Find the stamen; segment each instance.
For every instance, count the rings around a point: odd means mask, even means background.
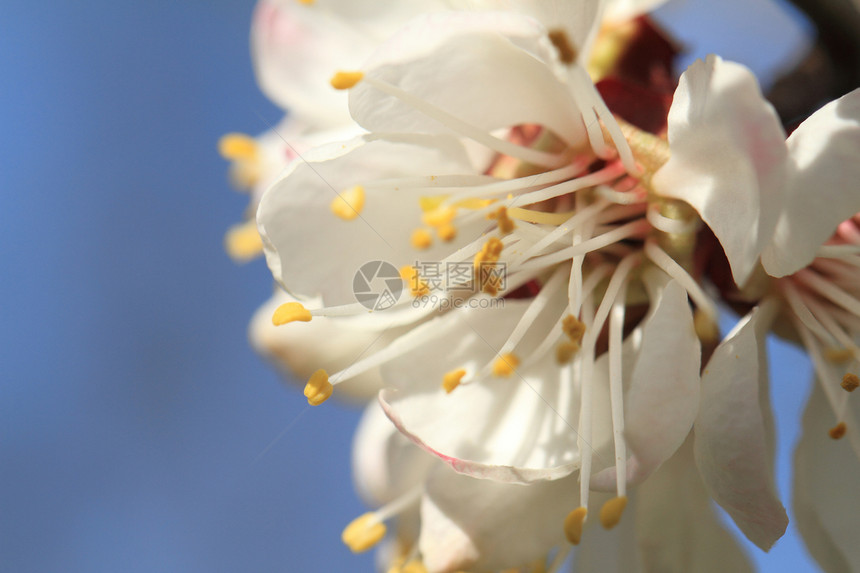
[[[829,363],[840,364],[848,362],[854,359],[854,351],[847,348],[828,348],[824,350],[824,357]]]
[[[429,248],[432,244],[433,240],[431,233],[425,229],[421,228],[417,228],[412,233],[410,241],[412,246],[417,249],[422,250]]]
[[[426,282],[420,279],[419,272],[417,268],[413,266],[406,265],[400,269],[400,275],[403,280],[406,281],[410,289],[412,296],[416,297],[425,296],[430,293],[430,287]]]
[[[357,185],[347,190],[343,191],[331,202],[330,207],[333,214],[346,221],[350,221],[356,219],[360,214],[363,209],[365,201],[365,191],[362,186]]]
[[[455,217],[457,212],[455,208],[450,206],[442,205],[431,210],[427,210],[422,216],[422,222],[429,226],[438,228],[451,223]]]
[[[557,346],[555,358],[558,364],[565,364],[571,361],[581,348],[580,344],[573,341],[567,340],[562,342]]]
[[[512,353],[507,353],[500,356],[494,363],[492,369],[493,375],[499,377],[510,377],[515,371],[520,362],[519,358]]]
[[[495,274],[494,268],[499,259],[504,246],[503,242],[495,237],[491,237],[483,246],[481,250],[474,256],[474,268],[477,274],[478,285],[482,291],[495,296],[498,292],[500,286],[501,278]]]
[[[586,331],[586,327],[584,323],[574,316],[568,313],[563,319],[562,325],[563,331],[570,339],[572,341],[580,345]]]
[[[565,195],[612,181],[624,173],[623,167],[617,163],[613,163],[598,171],[553,185],[543,189],[523,194],[507,201],[507,207],[513,207],[537,203],[560,196]]]
[[[564,526],[565,535],[568,541],[573,545],[577,545],[580,543],[582,535],[584,523],[587,515],[587,508],[583,507],[578,507],[570,512],[565,519]]]
[[[325,402],[331,395],[333,391],[333,386],[329,381],[328,374],[324,369],[319,369],[311,376],[304,389],[304,394],[307,399],[309,404],[313,406],[317,406]]]
[[[247,135],[238,133],[230,133],[221,137],[218,143],[219,154],[226,159],[234,161],[240,161],[244,160],[251,161],[256,159],[258,151],[258,147],[256,141],[251,137]]]
[[[855,315],[860,315],[860,302],[855,298],[838,287],[825,280],[817,274],[808,270],[803,270],[796,273],[794,276],[813,289],[821,294],[835,304]]]
[[[236,262],[247,262],[261,255],[263,251],[263,244],[256,226],[256,221],[252,219],[251,220],[232,226],[226,234],[224,239],[225,249],[228,255]]]
[[[507,208],[503,206],[488,214],[487,218],[491,220],[496,220],[498,229],[501,234],[506,234],[510,233],[515,229],[515,225],[508,215]]]
[[[619,523],[620,519],[628,501],[626,496],[619,496],[606,502],[601,509],[600,514],[600,521],[604,528],[610,529]]]
[[[446,373],[443,377],[443,381],[442,386],[446,392],[450,394],[457,386],[459,386],[463,378],[467,373],[465,369],[459,369]]]
[[[642,233],[650,228],[649,224],[642,220],[637,220],[615,228],[611,231],[594,237],[576,245],[550,254],[534,258],[517,269],[521,271],[527,270],[531,271],[554,265],[565,260],[597,250],[601,249],[615,243]]]
[[[687,220],[667,217],[660,213],[661,205],[657,203],[651,203],[648,208],[646,214],[648,220],[654,228],[667,234],[682,235],[689,235],[696,232],[699,226],[699,220],[695,218]]]
[[[847,430],[847,426],[844,422],[840,422],[835,426],[828,431],[829,436],[834,440],[838,440],[842,438],[846,434]]]
[[[298,321],[303,322],[309,322],[312,318],[312,314],[301,303],[295,302],[290,302],[280,305],[273,314],[272,321],[273,325],[278,326]]]
[[[339,71],[331,78],[330,82],[332,87],[337,90],[346,90],[352,88],[364,78],[364,73],[360,71]]]
[[[680,285],[686,290],[688,295],[702,312],[706,313],[714,322],[718,321],[718,313],[715,304],[694,279],[673,259],[653,241],[650,240],[645,243],[644,251],[649,258],[670,276],[679,282]]]
[[[714,343],[720,341],[720,332],[718,323],[714,319],[701,309],[697,308],[694,312],[694,329],[699,340],[704,343]]]
[[[384,523],[379,520],[374,512],[368,512],[352,521],[343,531],[341,537],[343,542],[355,553],[361,553],[370,549],[376,545],[382,540],[386,533],[387,529]]]
[[[314,4],[315,2],[315,0],[297,0],[300,4],[307,5],[309,6]]]
[[[557,48],[561,62],[565,64],[571,64],[575,62],[578,54],[576,49],[572,44],[566,32],[562,29],[548,30],[548,37],[551,43]]]
[[[860,377],[853,373],[846,373],[843,377],[841,384],[841,387],[848,392],[852,392],[857,389],[860,385]]]
[[[436,230],[437,234],[440,239],[445,242],[449,242],[455,239],[457,235],[457,228],[452,224],[448,224],[440,226]]]

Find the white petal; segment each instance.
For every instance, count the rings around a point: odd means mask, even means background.
[[[383,321],[357,320],[351,317],[315,317],[311,322],[274,326],[271,319],[275,309],[284,303],[296,300],[279,289],[256,313],[249,324],[249,337],[255,350],[271,361],[276,366],[291,380],[303,385],[315,370],[324,369],[329,372],[337,372],[358,360],[386,347],[389,343],[406,331],[407,327],[388,327],[388,323]],[[374,398],[383,384],[378,367],[338,384],[336,397],[365,401]],[[320,304],[318,300],[306,303],[313,306]]]
[[[357,66],[373,49],[373,41],[343,21],[311,6],[306,6],[296,1],[261,0],[255,10],[251,33],[251,47],[258,83],[265,94],[275,103],[317,125],[330,125],[345,124],[350,121],[346,94],[333,89],[329,83],[330,76],[341,66]]]
[[[644,571],[699,573],[746,572],[754,571],[751,564],[732,535],[722,526],[714,511],[707,493],[701,482],[693,458],[691,437],[666,463],[637,489],[635,500],[636,537]]]
[[[491,378],[463,384],[448,395],[441,387],[444,373],[464,367],[471,376],[487,363],[492,361],[524,311],[528,303],[506,299],[504,308],[457,312],[444,318],[455,327],[444,337],[383,367],[383,377],[396,388],[381,392],[380,399],[388,415],[402,431],[420,446],[441,459],[456,471],[476,477],[507,482],[522,483],[564,477],[579,467],[576,429],[579,415],[579,402],[564,389],[561,369],[550,356],[531,368],[523,368],[509,378]],[[607,447],[611,440],[607,384],[595,384],[595,426],[592,445],[605,460],[613,459]],[[607,380],[606,359],[595,367],[595,376]],[[522,357],[529,356],[529,347],[516,351]]]
[[[326,305],[354,304],[353,280],[358,268],[370,261],[386,261],[398,268],[416,261],[439,261],[478,235],[486,221],[480,221],[477,228],[463,228],[455,240],[420,252],[410,247],[411,232],[422,224],[419,197],[430,194],[427,190],[371,187],[374,181],[390,178],[472,173],[465,151],[453,140],[441,137],[414,136],[401,138],[409,143],[367,138],[334,144],[312,150],[304,155],[304,161],[294,162],[281,179],[266,192],[261,201],[257,215],[258,226],[264,243],[267,262],[275,278],[289,292],[302,297],[321,296]],[[345,222],[331,213],[330,205],[338,194],[356,185],[366,186],[365,206],[358,218]]]
[[[772,415],[770,411],[767,386],[768,375],[765,343],[766,333],[773,319],[769,307],[756,309],[742,321],[717,348],[703,373],[701,409],[695,424],[695,457],[704,482],[714,498],[728,513],[751,541],[766,551],[784,534],[788,521],[786,513],[776,494],[773,471]]]
[[[372,401],[367,405],[353,439],[352,458],[353,480],[357,491],[363,500],[370,505],[380,506],[393,500],[423,483],[433,465],[438,464],[436,460],[400,434],[384,413],[376,401]]]
[[[646,13],[654,10],[666,2],[666,0],[608,0],[604,17],[608,20],[615,21],[620,21],[629,20]]]
[[[860,498],[857,494],[857,486],[860,481],[860,461],[853,453],[847,437],[837,441],[828,437],[828,430],[834,425],[833,414],[819,385],[815,383],[803,419],[803,433],[797,447],[794,463],[794,492],[793,501],[795,521],[811,554],[827,573],[847,573],[860,570],[860,545],[857,541],[857,532],[860,528]],[[853,395],[851,402],[856,420],[860,414],[860,404]]]
[[[505,484],[475,479],[452,472],[446,468],[439,468],[431,474],[421,508],[422,525],[419,546],[428,573],[448,573],[461,570],[488,571],[523,566],[546,555],[550,548],[564,541],[563,524],[567,513],[578,505],[578,486],[575,476],[560,480],[526,485]]]
[[[357,68],[371,53],[377,44],[395,32],[400,26],[419,13],[443,9],[445,2],[432,0],[323,0],[308,4],[292,0],[261,0],[255,9],[251,32],[251,45],[255,71],[262,90],[274,102],[317,127],[350,124],[346,93],[332,88],[328,81],[337,70]]]
[[[722,244],[731,266],[736,283],[743,285],[772,234],[782,205],[781,196],[787,163],[785,136],[775,110],[763,99],[755,77],[743,66],[711,56],[704,62],[698,60],[682,76],[668,116],[668,134],[672,156],[654,176],[654,186],[661,195],[685,201],[694,207]]]
[[[485,131],[525,124],[541,124],[550,128],[574,146],[584,141],[584,129],[580,115],[566,87],[553,73],[551,64],[557,63],[555,49],[548,41],[545,29],[532,19],[505,13],[443,13],[416,19],[376,51],[365,68],[366,76],[390,83]],[[350,90],[350,110],[357,122],[371,131],[450,133],[442,124],[363,81]]]
[[[667,275],[652,270],[647,275],[652,308],[640,327],[628,338],[632,341],[639,340],[625,398],[625,435],[632,454],[628,462],[627,481],[634,484],[642,481],[670,457],[685,440],[693,424],[699,405],[699,372],[701,356],[700,345],[693,326],[693,319],[686,292],[675,280],[666,281]],[[605,490],[615,487],[616,468],[611,467],[593,477],[592,487]]]
[[[587,55],[591,40],[598,28],[598,14],[601,2],[597,0],[579,0],[575,2],[564,0],[456,0],[451,3],[459,7],[474,10],[478,9],[489,10],[506,10],[526,15],[536,19],[548,30],[563,30],[566,34],[571,45],[587,60]]]
[[[860,211],[860,193],[858,189],[860,172],[860,88],[825,106],[805,121],[792,133],[787,142],[792,165],[788,181],[784,208],[770,244],[762,256],[763,265],[770,275],[779,277],[793,273],[812,262],[818,249],[834,232],[838,224]]]

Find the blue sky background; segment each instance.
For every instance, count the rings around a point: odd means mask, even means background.
[[[255,87],[248,52],[248,27],[253,3],[228,0],[122,2],[98,0],[85,3],[5,1],[0,27],[0,163],[0,250],[2,254],[0,358],[0,572],[95,572],[372,571],[370,556],[352,556],[339,541],[341,527],[364,510],[352,491],[348,465],[351,435],[359,412],[333,402],[310,412],[299,392],[288,388],[249,349],[245,335],[248,318],[269,293],[272,281],[262,261],[237,268],[221,249],[223,231],[239,218],[247,199],[228,189],[225,164],[214,151],[218,136],[229,131],[261,132],[280,115]],[[762,66],[793,38],[767,17],[700,0],[685,8],[668,7],[662,15],[700,38],[695,54],[728,45],[728,56]],[[781,432],[779,478],[785,500],[789,499],[789,455],[811,371],[801,354],[782,348],[775,353],[776,401]],[[814,570],[792,528],[767,557],[757,558],[765,572]],[[735,19],[740,31],[726,36],[715,18]]]

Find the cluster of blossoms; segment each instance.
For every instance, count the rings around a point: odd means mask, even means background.
[[[264,254],[280,289],[255,317],[250,331],[257,349],[306,381],[305,395],[313,406],[341,394],[369,401],[355,439],[354,470],[357,489],[375,509],[346,526],[342,540],[357,552],[378,546],[383,571],[559,571],[574,545],[576,571],[745,571],[751,565],[713,511],[714,499],[752,542],[766,551],[784,532],[789,519],[775,491],[765,338],[772,331],[804,346],[818,374],[797,456],[795,515],[812,553],[829,572],[860,569],[860,551],[851,528],[860,518],[860,500],[852,491],[860,475],[860,407],[852,397],[860,361],[860,120],[860,90],[824,106],[788,136],[749,70],[716,57],[694,63],[677,81],[672,74],[674,47],[641,14],[660,3],[629,0],[479,1],[261,0],[255,13],[252,42],[260,85],[290,113],[281,125],[256,138],[229,134],[220,142],[237,184],[251,192],[248,220],[227,233],[227,250],[239,260]],[[401,295],[374,306],[356,296],[356,272],[370,263],[394,266]],[[747,314],[722,341],[717,324],[720,302]],[[442,284],[427,273],[442,264],[473,271]]]

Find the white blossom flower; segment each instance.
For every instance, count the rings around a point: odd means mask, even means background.
[[[764,344],[767,332],[774,328],[803,344],[813,362],[820,388],[813,391],[796,460],[795,502],[799,527],[814,556],[829,570],[846,571],[860,567],[860,552],[844,531],[858,525],[857,513],[850,510],[853,493],[845,487],[835,487],[828,473],[840,474],[839,483],[850,484],[860,457],[860,429],[857,425],[857,404],[849,392],[856,388],[860,351],[860,235],[858,179],[860,170],[860,89],[826,105],[801,124],[787,139],[772,110],[759,93],[754,77],[741,66],[712,58],[691,67],[682,78],[669,119],[669,137],[674,155],[653,180],[661,194],[683,198],[696,208],[723,245],[737,283],[743,287],[753,272],[753,280],[733,296],[737,300],[764,298],[716,350],[702,376],[702,403],[696,423],[695,457],[708,489],[751,540],[765,548],[781,534],[787,520],[775,493],[772,474],[773,429],[767,398],[767,357]],[[848,446],[829,445],[824,426],[835,440],[847,435]],[[711,439],[701,439],[699,433],[709,427]],[[763,270],[755,271],[760,256]]]
[[[600,511],[603,524],[615,526],[627,501],[627,487],[653,475],[685,443],[699,407],[700,336],[711,338],[716,306],[686,271],[696,224],[679,205],[648,192],[648,178],[661,162],[659,141],[637,132],[638,166],[619,126],[576,61],[566,55],[564,34],[553,35],[535,19],[491,11],[483,14],[441,14],[418,19],[381,46],[360,70],[338,73],[332,83],[349,90],[352,116],[370,135],[308,151],[263,197],[257,216],[269,266],[278,282],[298,300],[277,308],[276,323],[314,321],[358,314],[384,325],[409,328],[389,345],[330,375],[322,368],[311,375],[305,392],[312,404],[324,403],[336,387],[377,367],[388,387],[379,395],[383,410],[402,433],[436,460],[417,486],[348,526],[344,539],[359,550],[368,548],[385,534],[380,522],[420,506],[420,531],[415,548],[430,571],[517,566],[545,556],[564,538],[580,541],[592,489],[612,492]],[[422,264],[436,261],[506,269],[507,285],[489,279],[468,292],[469,300],[505,299],[503,308],[436,311],[454,297],[433,285]],[[370,314],[353,298],[352,281],[356,268],[374,259],[400,266],[411,294],[388,311]],[[690,474],[689,454],[653,488]],[[502,526],[501,517],[516,512],[529,536],[517,535]],[[676,547],[651,555],[673,563],[687,555]],[[697,493],[694,512],[708,505]],[[508,296],[531,289],[525,300]],[[701,426],[704,440],[713,427]],[[695,319],[688,298],[698,307]]]

